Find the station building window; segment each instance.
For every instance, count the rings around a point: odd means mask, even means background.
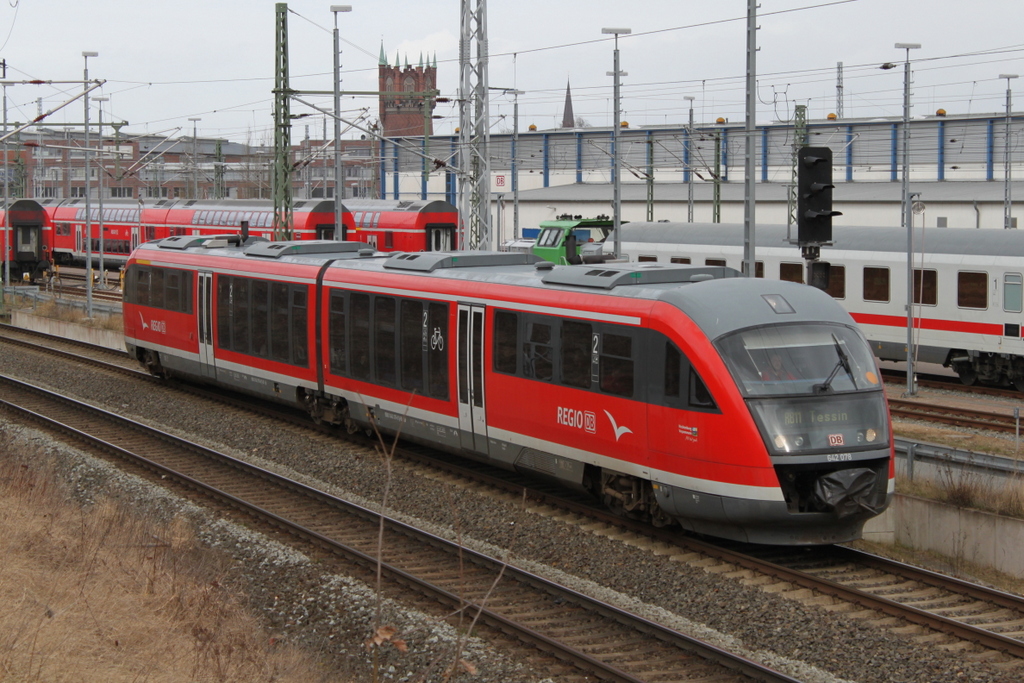
[[[720,266],[725,267],[727,264],[726,259],[705,259],[705,265],[710,266]]]

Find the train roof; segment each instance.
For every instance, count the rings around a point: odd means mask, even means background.
[[[198,254],[232,259],[230,268],[236,275],[243,267],[238,260],[261,264],[253,270],[262,274],[268,260],[299,266],[318,266],[333,260],[324,276],[324,283],[341,283],[347,280],[345,273],[354,271],[467,282],[472,284],[459,299],[469,301],[480,295],[482,284],[506,285],[553,292],[585,294],[635,300],[638,315],[656,301],[663,301],[682,310],[712,339],[735,330],[757,325],[826,321],[853,325],[852,319],[830,296],[809,286],[784,281],[744,278],[737,270],[725,267],[623,262],[594,265],[556,265],[524,252],[430,252],[381,254],[366,248],[364,243],[321,240],[274,242],[252,239],[242,246],[237,235],[213,237],[182,236],[146,243],[135,252],[135,258],[158,260],[153,252]],[[530,297],[538,302],[553,302],[550,294]],[[425,284],[415,290],[429,293],[430,287]]]
[[[344,207],[350,212],[359,211],[395,211],[417,213],[440,213],[457,211],[455,206],[445,201],[437,200],[379,200],[360,198],[353,198],[344,200]]]
[[[1024,233],[1017,230],[989,230],[958,228],[914,228],[915,251],[935,254],[1024,257]],[[734,223],[630,222],[622,225],[622,241],[632,243],[675,243],[719,246],[735,246],[743,244],[743,225]],[[833,226],[832,248],[849,251],[906,253],[907,230],[900,227],[869,227]],[[787,240],[787,225],[757,225],[755,231],[755,246],[760,247],[798,248]],[[827,261],[829,246],[823,246],[821,257]],[[789,233],[795,240],[797,227],[791,226]]]

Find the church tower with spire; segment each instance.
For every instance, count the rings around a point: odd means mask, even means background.
[[[432,134],[432,115],[436,102],[436,54],[431,65],[429,56],[425,64],[421,53],[417,67],[410,66],[407,55],[403,67],[396,53],[394,65],[389,64],[382,43],[379,60],[379,116],[383,137],[421,136]]]

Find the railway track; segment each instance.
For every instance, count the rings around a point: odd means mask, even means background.
[[[1014,433],[1018,428],[1018,422],[1012,414],[999,413],[902,399],[888,398],[891,416],[909,419],[914,419],[975,429]]]
[[[765,590],[807,595],[795,599],[814,601],[826,600],[828,610],[852,612],[915,638],[947,648],[957,641],[974,643],[988,651],[1002,653],[1024,664],[1024,599],[881,558],[839,548],[787,551],[711,544],[670,531],[655,529],[615,517],[577,499],[544,488],[531,491],[529,496],[546,504],[534,510],[561,519],[569,519],[594,533],[619,536],[626,529],[640,538],[677,547],[686,561],[718,574],[725,574],[743,582],[767,584]],[[428,468],[444,468],[452,477],[482,482],[512,498],[522,496],[522,478],[511,480],[503,470],[481,468],[480,463],[460,464],[457,458],[441,461],[418,452],[403,449],[400,457],[420,459]],[[290,416],[308,429],[317,428],[303,416]]]
[[[680,675],[728,680],[795,681],[764,666],[512,566],[387,517],[199,445],[8,377],[2,377],[5,409],[81,440],[194,492],[256,520],[260,526],[276,528],[338,556],[370,573],[378,568],[391,580],[442,604],[453,614],[484,623],[604,681],[677,681]],[[377,562],[384,548],[388,562]]]

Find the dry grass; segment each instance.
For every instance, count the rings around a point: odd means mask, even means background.
[[[37,316],[49,318],[69,323],[109,330],[123,330],[123,320],[121,314],[108,314],[102,313],[96,314],[90,320],[83,309],[55,301],[39,302],[34,308],[32,313]]]
[[[107,501],[84,510],[54,483],[55,477],[35,460],[10,457],[9,445],[0,439],[0,511],[3,521],[0,548],[0,681],[92,682],[129,681],[325,681],[325,674],[301,652],[273,642],[255,619],[217,580],[224,572],[216,554],[199,548],[187,523],[179,521],[163,526],[134,510]]]

